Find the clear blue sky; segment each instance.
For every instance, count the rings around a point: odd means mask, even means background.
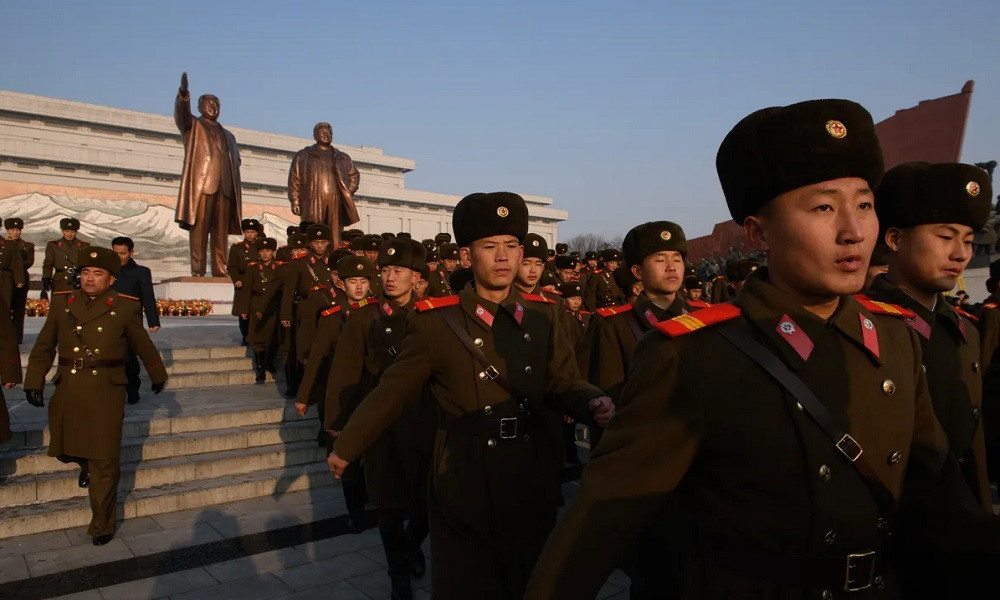
[[[0,8],[0,88],[169,115],[181,71],[188,71],[193,94],[216,93],[221,99],[224,124],[308,137],[315,121],[332,122],[337,143],[380,146],[386,154],[414,158],[417,168],[406,179],[409,188],[456,194],[504,189],[551,196],[571,217],[560,229],[561,239],[586,231],[615,236],[645,220],[668,219],[681,223],[691,237],[708,233],[714,223],[729,218],[713,165],[718,144],[737,119],[758,108],[813,98],[842,97],[862,102],[878,121],[921,100],[957,93],[968,78],[976,81],[963,158],[970,163],[1000,158],[1000,6],[996,2],[911,0],[807,2],[460,1],[446,2],[325,0],[273,2],[173,1],[165,2],[4,0]]]

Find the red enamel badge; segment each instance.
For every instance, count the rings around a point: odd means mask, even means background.
[[[877,358],[880,356],[879,349],[879,343],[877,333],[874,322],[863,314],[859,312],[859,320],[861,328],[862,336],[865,347]]]
[[[515,303],[516,305],[514,317],[519,326],[521,325],[524,315],[524,309],[519,303]]]
[[[911,317],[905,317],[904,322],[925,339],[929,339],[931,335],[931,326],[924,320],[918,316],[913,316]]]

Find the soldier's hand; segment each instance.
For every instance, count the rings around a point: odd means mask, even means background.
[[[159,331],[161,327],[159,326],[153,326],[148,328],[151,333],[155,333]]]
[[[295,402],[295,408],[297,412],[300,416],[304,416],[308,409],[308,405],[300,402]]]
[[[289,320],[282,320],[281,323],[282,326],[286,328],[290,328],[291,326],[291,321]]]
[[[16,284],[16,286],[19,289],[24,287],[24,284],[22,283]]]
[[[186,97],[189,95],[188,90],[188,80],[187,73],[183,71],[182,75],[179,89],[179,93],[182,97]]]
[[[326,433],[332,438],[336,438],[339,434],[341,432],[331,429],[325,429]]]
[[[44,401],[43,394],[42,390],[30,390],[26,389],[25,392],[26,397],[26,401],[30,404],[37,407],[44,407]]]
[[[238,280],[234,283],[234,287],[237,289],[241,289],[243,285],[243,282],[240,280]]]
[[[334,475],[336,479],[341,479],[345,469],[349,466],[349,462],[340,458],[335,452],[331,452],[327,460],[328,466],[330,470]]]
[[[163,391],[165,386],[165,382],[158,383],[151,383],[151,389],[155,396]]]
[[[7,389],[11,389],[17,384],[8,382],[4,384],[4,388]]]
[[[613,402],[610,397],[604,396],[590,400],[589,406],[597,422],[600,426],[605,427],[614,415],[615,407]]]

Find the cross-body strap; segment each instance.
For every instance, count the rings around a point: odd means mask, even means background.
[[[457,306],[451,306],[441,309],[439,313],[461,342],[479,363],[484,367],[484,371],[489,378],[497,383],[513,397],[518,399],[525,398],[524,394],[519,394],[490,362],[480,348],[476,346],[459,320],[461,309]]]
[[[96,366],[96,356],[89,346],[88,346],[83,338],[80,330],[77,325],[78,322],[72,312],[67,311],[66,315],[69,322],[71,330],[78,340],[86,355],[91,366]]]
[[[837,449],[856,469],[869,488],[884,515],[891,516],[896,509],[896,500],[865,457],[861,446],[852,436],[838,427],[833,417],[824,405],[800,378],[796,375],[773,353],[752,337],[749,326],[745,319],[739,318],[722,324],[717,328],[721,335],[764,369],[793,396],[802,408],[832,441]]]

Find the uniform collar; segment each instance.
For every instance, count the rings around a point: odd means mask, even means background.
[[[460,293],[460,306],[477,324],[487,329],[492,328],[492,321],[498,316],[501,311],[508,313],[520,327],[525,309],[526,301],[516,287],[512,285],[507,296],[499,303],[494,303],[479,296],[475,291],[474,285],[470,282]]]
[[[937,320],[941,320],[963,343],[967,343],[965,325],[960,316],[942,294],[937,294],[934,309],[929,309],[923,304],[911,296],[904,290],[890,281],[886,275],[882,274],[877,276],[872,282],[871,290],[878,294],[880,298],[902,306],[916,313],[916,318],[906,318],[905,322],[925,339],[930,339],[934,324]]]

